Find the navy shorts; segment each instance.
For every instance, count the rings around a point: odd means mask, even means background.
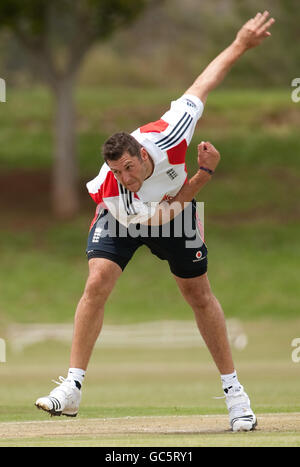
[[[196,202],[192,201],[181,213],[168,223],[161,226],[152,227],[139,224],[131,224],[128,229],[116,221],[106,209],[101,209],[89,232],[86,254],[89,260],[93,258],[106,258],[118,264],[123,271],[139,246],[146,245],[152,253],[162,260],[167,260],[172,274],[182,278],[193,278],[204,274],[207,270],[207,248],[202,238],[201,226],[197,217]]]

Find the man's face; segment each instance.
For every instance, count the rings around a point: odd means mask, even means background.
[[[121,184],[131,192],[135,192],[139,191],[145,179],[146,175],[146,165],[145,156],[142,149],[141,155],[141,159],[136,156],[132,156],[126,152],[117,161],[108,160],[107,163],[117,179]]]

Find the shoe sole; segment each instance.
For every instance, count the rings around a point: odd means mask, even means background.
[[[63,415],[69,417],[76,417],[78,413],[78,412],[71,414],[65,413],[61,411],[56,411],[53,409],[50,410],[47,406],[43,406],[42,404],[36,404],[34,405],[38,408],[36,409],[42,410],[48,413],[52,416],[59,416]]]

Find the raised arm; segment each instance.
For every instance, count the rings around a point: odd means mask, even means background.
[[[203,103],[205,103],[209,92],[216,88],[219,85],[230,70],[233,64],[248,50],[261,44],[262,41],[271,35],[269,29],[275,21],[273,18],[268,19],[270,13],[266,10],[263,14],[259,13],[253,18],[248,21],[239,31],[234,41],[210,63],[198,77],[192,85],[185,93],[195,95],[200,98]]]

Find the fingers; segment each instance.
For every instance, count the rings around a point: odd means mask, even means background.
[[[273,18],[269,19],[257,32],[257,33],[262,35],[265,34],[275,21],[275,19]]]
[[[262,34],[264,38],[265,37],[270,37],[271,35],[271,33],[267,31],[268,32],[266,32]]]
[[[269,15],[269,12],[267,11],[266,10],[263,14],[259,12],[255,17],[254,20],[255,26],[258,28],[262,26],[262,25],[266,20]]]
[[[215,150],[215,148],[210,142],[206,141],[207,142],[202,141],[198,146],[198,150],[203,151],[210,152],[208,151]]]
[[[253,19],[255,21],[256,21],[261,18],[262,15],[259,11]]]
[[[198,149],[202,151],[208,151],[208,150],[211,145],[209,142],[205,142],[203,141],[198,145]]]
[[[265,34],[269,28],[275,22],[275,18],[271,18],[267,21],[266,21],[269,15],[269,11],[265,11],[262,15],[262,13],[257,13],[257,15],[253,19],[252,24],[255,28],[257,32],[257,34],[261,35],[265,35]],[[266,35],[266,37],[272,34],[270,34],[270,33]]]
[[[210,142],[206,141],[207,142],[203,141],[198,145],[198,156],[197,160],[199,167],[203,166],[210,170],[214,171],[218,164],[220,160],[220,154],[219,152]]]

